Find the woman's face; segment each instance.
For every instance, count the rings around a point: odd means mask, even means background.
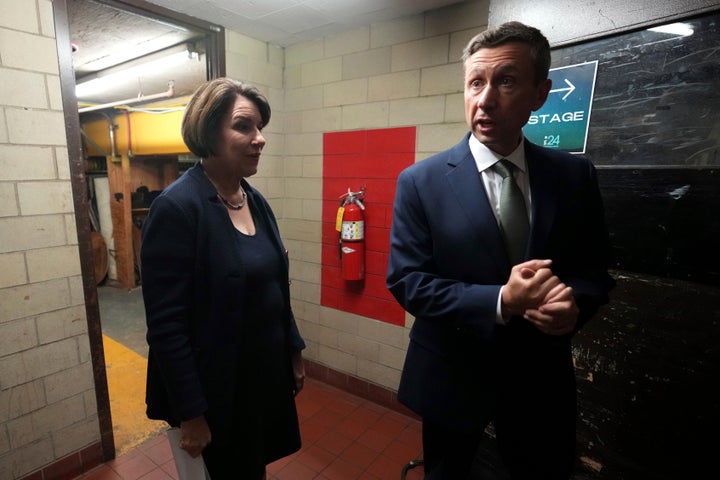
[[[210,157],[232,170],[237,172],[243,177],[248,177],[257,173],[261,152],[266,142],[261,132],[264,125],[259,111],[253,102],[242,96],[238,95],[234,103],[222,119],[217,132],[215,154]]]

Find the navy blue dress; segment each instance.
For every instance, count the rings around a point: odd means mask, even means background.
[[[241,292],[244,308],[238,341],[239,349],[237,392],[235,396],[237,403],[234,417],[230,420],[233,431],[238,433],[229,445],[209,446],[204,454],[209,471],[237,475],[239,466],[249,475],[261,476],[266,464],[295,452],[300,448],[300,436],[295,404],[289,387],[293,382],[292,371],[287,368],[290,361],[287,345],[287,330],[284,325],[285,306],[281,271],[285,267],[262,222],[256,222],[256,234],[251,236],[236,231],[236,238],[246,278],[245,290]]]

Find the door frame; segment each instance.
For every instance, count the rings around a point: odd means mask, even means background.
[[[52,0],[62,100],[76,225],[91,358],[100,431],[100,438],[103,462],[116,457],[107,378],[97,289],[91,240],[91,225],[89,215],[88,191],[86,181],[77,98],[75,94],[75,77],[73,68],[72,49],[68,16],[67,0]],[[207,79],[225,76],[225,41],[224,28],[141,0],[95,0],[101,3],[148,17],[191,28],[205,33],[207,67]]]

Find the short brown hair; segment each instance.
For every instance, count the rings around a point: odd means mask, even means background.
[[[209,80],[196,89],[187,105],[182,121],[181,131],[183,139],[186,145],[193,154],[201,158],[206,158],[214,153],[218,128],[222,119],[234,103],[238,96],[242,96],[253,102],[260,112],[263,126],[268,125],[271,115],[271,110],[267,99],[257,88],[226,77]]]
[[[506,43],[517,42],[528,44],[531,49],[531,55],[535,65],[535,85],[548,78],[551,59],[550,47],[547,38],[536,28],[515,21],[511,21],[486,30],[473,37],[463,51],[462,60],[464,66],[468,58],[482,48],[492,48]]]

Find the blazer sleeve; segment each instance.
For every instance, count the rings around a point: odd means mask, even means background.
[[[463,223],[448,216],[453,215],[451,208],[435,204],[430,183],[436,182],[434,188],[442,191],[441,178],[432,179],[434,172],[418,174],[413,168],[402,172],[398,177],[390,237],[390,251],[386,281],[386,286],[404,309],[417,318],[414,329],[416,335],[421,337],[426,327],[429,336],[438,331],[425,323],[430,322],[443,324],[443,329],[467,330],[488,340],[494,333],[500,284],[495,278],[484,281],[471,277],[482,270],[468,263],[467,258],[463,253],[469,246],[461,243],[468,241],[456,232],[449,232],[445,225]],[[431,210],[436,216],[432,218]]]
[[[175,416],[184,421],[203,414],[208,407],[194,357],[190,329],[195,257],[195,223],[171,197],[161,195],[154,201],[149,214],[143,226],[143,235],[141,251],[143,296],[146,310],[147,338],[154,366],[160,372],[155,380],[163,384],[152,386],[155,391],[164,388],[169,405]]]

